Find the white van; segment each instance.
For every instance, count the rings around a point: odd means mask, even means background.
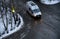
[[[37,4],[32,1],[28,1],[26,4],[27,11],[34,17],[39,18],[41,18],[42,13],[41,12]]]

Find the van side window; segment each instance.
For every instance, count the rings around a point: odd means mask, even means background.
[[[33,13],[31,9],[29,7],[29,9],[31,12],[32,13]]]

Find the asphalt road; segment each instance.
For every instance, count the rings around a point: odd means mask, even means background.
[[[31,31],[29,33],[24,39],[60,39],[60,3],[55,5],[48,5],[50,6],[46,5],[36,2],[40,8],[42,13],[42,19],[40,20],[36,20],[32,18],[29,14],[27,14],[25,7],[25,3],[26,1],[25,0],[21,0],[20,2],[20,0],[16,0],[15,3],[18,3],[14,6],[16,6],[16,11],[19,12],[22,17],[23,17],[25,25],[23,26],[30,26]],[[16,39],[20,39],[19,34],[18,33],[20,32],[17,33],[13,36],[15,37],[11,36],[6,39],[12,39],[12,38]]]
[[[31,23],[32,28],[30,34],[25,38],[23,39],[60,39],[60,4],[50,6],[44,5],[40,3],[37,3],[39,6],[42,12],[42,22],[41,22],[37,20],[33,20],[32,25]]]

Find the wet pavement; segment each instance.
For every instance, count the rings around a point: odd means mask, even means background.
[[[50,6],[44,5],[40,3],[38,4],[42,12],[42,22],[41,23],[38,21],[35,22],[34,20],[31,25],[32,26],[33,26],[29,35],[25,38],[23,39],[60,39],[60,4]]]
[[[30,29],[30,31],[26,37],[22,39],[60,39],[60,3],[55,5],[48,5],[50,6],[39,3],[36,2],[40,8],[42,13],[42,19],[40,20],[36,20],[32,18],[29,14],[27,14],[26,10],[24,6],[25,6],[25,2],[27,1],[21,0],[22,1],[16,0],[17,4],[18,5],[14,5],[17,7],[16,11],[17,9],[17,13],[18,11],[23,18],[24,20],[25,25],[24,23],[24,26],[28,26]],[[8,39],[8,38],[11,39],[20,39],[19,34],[20,36],[20,31],[19,31],[15,34],[13,35],[15,36],[11,36],[7,38]]]

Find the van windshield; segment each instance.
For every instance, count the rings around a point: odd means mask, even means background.
[[[33,6],[37,4],[31,3],[32,7]]]
[[[37,13],[41,11],[39,9],[35,9],[34,11],[33,9],[33,13]]]

